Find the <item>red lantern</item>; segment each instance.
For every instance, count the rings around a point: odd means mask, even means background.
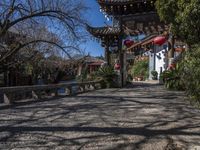
[[[170,66],[169,64],[168,70],[172,70],[175,69],[176,65],[177,64],[171,64]]]
[[[114,69],[116,70],[120,70],[120,64],[116,63],[118,64],[115,64]]]
[[[166,42],[166,38],[163,36],[159,36],[155,38],[154,37],[153,43],[154,41],[154,44],[158,45],[162,45]]]
[[[125,39],[124,44],[126,47],[131,47],[134,43],[134,41],[132,40],[126,40]]]

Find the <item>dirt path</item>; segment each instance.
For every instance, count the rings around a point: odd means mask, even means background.
[[[200,146],[200,111],[187,104],[183,99],[184,96],[182,92],[177,92],[167,91],[160,86],[159,85],[135,85],[128,88],[120,89],[108,89],[82,94],[75,97],[69,97],[31,103],[24,103],[11,108],[0,107],[0,149],[8,149],[21,150],[26,149],[47,150],[51,149],[60,150],[95,150],[97,149],[116,150],[120,149],[125,150],[145,149],[146,150],[162,150],[172,142],[180,147],[184,147],[188,149],[194,148],[194,146]]]

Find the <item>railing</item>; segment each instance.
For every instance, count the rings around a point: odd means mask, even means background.
[[[69,96],[84,92],[101,88],[101,84],[100,81],[93,81],[95,82],[90,82],[72,83],[66,83],[56,84],[42,85],[24,86],[6,87],[4,87],[0,88],[0,99],[3,99],[3,102],[7,104],[11,104],[18,99],[26,99],[27,95],[32,98],[34,99],[38,99],[42,98],[42,94],[43,96],[45,92],[46,95],[55,96],[59,96],[59,90],[65,91],[61,93],[62,95]],[[75,90],[72,88],[76,88]]]

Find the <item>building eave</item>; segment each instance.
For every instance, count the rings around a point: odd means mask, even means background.
[[[119,35],[120,33],[120,29],[117,27],[94,27],[88,26],[87,29],[89,32],[91,34],[96,37],[103,36],[115,35]]]

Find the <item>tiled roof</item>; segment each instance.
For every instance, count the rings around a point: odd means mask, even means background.
[[[146,13],[156,12],[155,6],[154,4],[156,0],[97,0],[100,6],[100,11],[102,11],[109,15],[114,16],[119,16],[133,15],[143,13],[145,12]]]
[[[97,62],[104,63],[105,61],[101,59],[91,56],[85,56],[81,58],[77,61],[89,63],[92,63]]]
[[[136,0],[99,0],[99,2],[134,2]]]
[[[151,35],[147,37],[148,38],[143,39],[141,44],[142,46],[152,43],[154,39],[157,35]]]
[[[113,35],[119,35],[120,33],[120,29],[117,27],[92,27],[88,26],[88,30],[92,35],[97,36]]]
[[[142,42],[137,42],[135,43],[131,46],[131,47],[126,50],[128,50],[132,49],[142,44],[140,43]]]
[[[106,3],[111,4],[116,3],[120,4],[119,3],[125,4],[123,3],[134,3],[139,1],[143,1],[141,0],[99,0],[97,1],[101,4],[102,3]]]
[[[140,45],[143,46],[153,42],[153,39],[157,36],[155,35],[151,35],[147,37],[140,42],[138,42],[134,44],[129,48],[126,50],[129,50],[135,48],[135,47]]]
[[[94,63],[90,63],[89,66],[99,66],[103,64],[105,62],[92,62]]]

